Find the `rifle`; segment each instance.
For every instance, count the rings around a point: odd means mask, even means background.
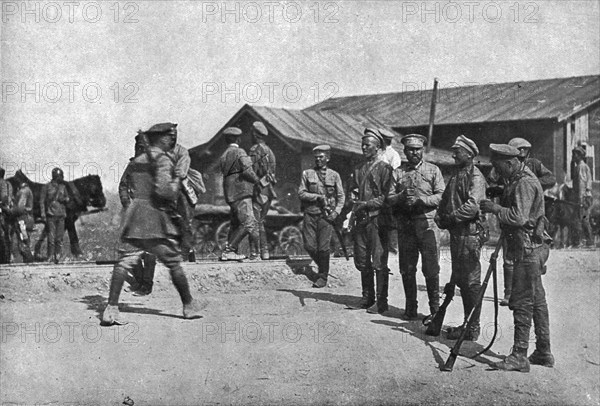
[[[468,331],[473,323],[475,313],[481,306],[490,277],[493,276],[494,305],[495,311],[495,321],[493,337],[488,346],[471,358],[475,358],[490,349],[496,337],[497,331],[498,304],[497,295],[497,282],[496,263],[501,246],[502,248],[503,235],[501,234],[494,251],[489,260],[490,264],[479,293],[477,302],[465,321],[462,326],[462,333],[452,348],[449,356],[445,364],[440,370],[451,372],[458,355],[460,355],[459,351]]]
[[[455,283],[447,283],[444,288],[444,300],[438,311],[434,314],[428,316],[423,319],[423,324],[427,326],[425,334],[432,336],[438,336],[440,335],[447,308],[454,297],[455,287]]]

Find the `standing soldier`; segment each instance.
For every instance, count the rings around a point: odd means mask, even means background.
[[[252,202],[254,215],[257,221],[260,239],[258,240],[250,239],[250,246],[251,250],[250,259],[257,260],[260,251],[260,257],[264,260],[269,259],[269,250],[266,231],[265,230],[265,219],[272,201],[276,196],[273,185],[276,183],[275,173],[276,169],[276,158],[270,147],[266,145],[264,139],[268,134],[267,128],[261,121],[253,122],[252,135],[253,146],[251,147],[249,155],[252,161],[254,171],[260,180],[254,189]]]
[[[583,238],[584,236],[588,247],[593,246],[594,240],[591,229],[590,222],[590,213],[593,202],[592,191],[592,175],[589,167],[585,161],[586,152],[580,145],[572,150],[572,161],[574,162],[572,175],[573,185],[573,194],[575,202],[578,206],[578,219],[573,223],[576,225],[575,232],[575,245],[580,247],[584,246]]]
[[[519,160],[525,164],[539,180],[543,190],[551,189],[556,183],[556,179],[552,172],[547,168],[543,164],[539,159],[530,156],[530,153],[532,145],[526,140],[519,137],[514,137],[507,144],[519,150]],[[501,306],[508,306],[512,288],[511,284],[514,265],[511,260],[504,256],[503,261],[504,291],[504,297],[500,303]],[[496,192],[492,192],[491,197],[497,196],[501,195],[503,188],[506,183],[499,175],[493,168],[488,177],[488,182]],[[506,252],[506,245],[503,245],[503,252]]]
[[[40,208],[42,219],[46,224],[48,240],[48,262],[53,262],[58,263],[62,252],[62,247],[65,228],[64,228],[66,213],[66,206],[70,199],[65,185],[63,170],[57,167],[52,170],[52,177],[51,181],[43,186],[40,197]]]
[[[391,145],[393,140],[396,135],[393,131],[388,130],[384,128],[381,128],[378,130],[384,141],[382,151],[380,155],[380,159],[387,163],[391,166],[393,170],[397,169],[401,164],[401,158],[399,154]]]
[[[366,128],[362,140],[362,151],[365,161],[356,167],[350,180],[347,193],[350,197],[348,203],[352,205],[351,224],[354,240],[354,262],[356,267],[361,273],[362,298],[358,307],[365,308],[370,313],[382,313],[388,310],[388,289],[389,273],[385,261],[388,256],[385,235],[382,239],[380,212],[384,205],[384,201],[389,191],[392,171],[391,166],[379,159],[378,154],[383,142],[381,136],[376,129]],[[377,286],[375,293],[374,278],[376,276]],[[377,301],[374,300],[377,292]]]
[[[319,273],[313,287],[322,288],[326,286],[329,271],[330,253],[330,247],[334,224],[344,205],[345,197],[341,180],[338,173],[327,166],[330,159],[330,145],[320,145],[312,149],[316,164],[314,168],[303,171],[298,192],[304,214],[303,229],[304,247],[318,267]]]
[[[408,160],[393,172],[393,180],[388,203],[395,211],[398,230],[399,251],[398,255],[400,272],[402,277],[406,299],[405,317],[409,319],[417,318],[418,310],[416,275],[419,253],[421,254],[422,270],[425,277],[431,315],[436,313],[439,307],[439,230],[434,221],[435,211],[438,206],[445,188],[444,182],[441,171],[436,165],[423,161],[423,150],[426,137],[418,134],[410,134],[403,137],[404,152]]]
[[[18,246],[25,263],[30,263],[34,261],[30,246],[30,236],[34,229],[33,204],[33,194],[27,183],[28,182],[22,182],[16,195],[16,206],[15,210],[16,218],[15,231],[17,235]]]
[[[380,154],[380,159],[389,164],[393,170],[397,169],[402,163],[399,153],[390,145],[396,135],[393,131],[388,130],[383,127],[378,130],[383,140],[382,152]],[[386,220],[381,222],[383,227],[382,233],[387,239],[388,252],[397,253],[397,245],[398,245],[395,219],[390,207],[383,207],[381,215]],[[385,261],[387,267],[388,261],[386,258]]]
[[[487,185],[484,177],[478,168],[474,166],[473,159],[480,152],[474,141],[462,135],[456,139],[452,149],[457,171],[451,178],[443,194],[435,219],[436,224],[443,229],[447,229],[450,233],[450,244],[452,267],[450,284],[460,287],[465,319],[467,318],[476,304],[481,286],[481,267],[480,263],[481,247],[487,236],[482,224],[484,219],[479,210],[479,203],[484,199]],[[479,319],[481,307],[476,311],[470,331],[466,333],[465,340],[477,341],[480,332]],[[448,331],[448,339],[454,340],[459,338],[463,330],[459,327]]]
[[[227,240],[227,244],[220,259],[223,261],[234,260],[238,261],[243,260],[245,256],[237,252],[239,243],[248,235],[255,241],[259,239],[259,231],[252,207],[252,198],[254,187],[260,180],[253,170],[251,159],[239,145],[242,132],[238,127],[227,127],[223,133],[229,146],[220,158],[220,167],[223,178],[223,189],[226,201],[230,207],[230,227]]]
[[[174,163],[167,153],[172,147],[170,133],[163,131],[147,132],[149,145],[147,153],[139,155],[131,163],[131,182],[135,192],[134,197],[124,216],[121,232],[121,240],[132,248],[122,251],[118,262],[113,269],[107,306],[103,313],[101,325],[111,325],[120,322],[119,317],[118,302],[121,290],[126,276],[138,262],[144,251],[154,254],[169,269],[171,277],[183,303],[183,317],[187,319],[197,317],[206,304],[195,301],[190,292],[187,278],[181,265],[182,258],[179,243],[181,236],[180,226],[173,222],[180,190],[180,180],[174,175],[175,169]]]
[[[10,263],[12,246],[10,238],[10,216],[12,215],[13,203],[13,191],[12,186],[8,181],[4,179],[5,169],[0,167],[0,264],[6,264]]]
[[[138,157],[146,152],[147,146],[147,141],[143,132],[139,130],[135,138],[134,157],[130,161],[123,173],[119,185],[119,196],[123,209],[126,211],[135,198],[136,192],[134,180],[134,172],[137,166],[133,161]],[[145,251],[140,258],[138,263],[134,265],[132,272],[136,280],[136,284],[132,289],[135,296],[145,296],[152,292],[156,261],[156,256]]]
[[[518,158],[519,150],[509,145],[499,144],[490,144],[491,158],[494,168],[502,178],[506,179],[508,183],[501,198],[501,206],[486,199],[480,203],[480,208],[483,213],[493,213],[498,218],[507,247],[505,254],[514,261],[514,269],[509,307],[513,312],[514,322],[514,341],[512,353],[503,360],[494,364],[495,369],[526,372],[530,371],[530,363],[550,367],[554,366],[554,358],[551,352],[548,308],[541,276],[545,271],[545,264],[549,254],[548,236],[544,230],[545,219],[544,212],[544,201],[542,187],[536,177]],[[536,349],[528,359],[527,353],[532,320],[535,326]]]

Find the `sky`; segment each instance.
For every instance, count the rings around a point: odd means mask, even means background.
[[[0,123],[0,164],[10,176],[19,167],[37,182],[48,182],[53,167],[62,166],[68,180],[93,173],[101,174],[105,189],[115,191],[121,174],[133,152],[133,139],[137,130],[165,121],[179,123],[179,143],[189,148],[206,142],[245,104],[301,109],[331,97],[391,92],[431,88],[435,76],[442,87],[600,74],[600,1],[581,1],[288,1],[57,1],[2,1],[0,33],[0,72],[1,84]]]

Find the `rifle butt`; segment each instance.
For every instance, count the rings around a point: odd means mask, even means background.
[[[441,308],[435,314],[432,319],[427,328],[425,334],[431,336],[439,336],[441,332],[442,327],[446,312],[446,310]]]
[[[453,370],[454,365],[458,355],[453,352],[451,352],[451,353],[443,367],[442,365],[441,371],[450,372],[454,371]]]

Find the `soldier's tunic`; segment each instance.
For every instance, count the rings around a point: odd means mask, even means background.
[[[260,239],[259,241],[261,254],[268,253],[268,246],[267,235],[265,229],[265,219],[272,201],[275,196],[275,193],[272,182],[275,178],[276,168],[276,158],[270,147],[263,141],[260,141],[251,147],[249,154],[252,162],[252,166],[255,173],[259,179],[263,179],[269,183],[265,186],[259,185],[254,188],[252,203],[253,203],[253,210],[257,223]]]
[[[5,179],[1,178],[0,181],[0,264],[5,264],[10,263],[11,255],[11,251],[10,228],[9,223],[10,219],[9,216],[11,215],[13,206],[13,192],[12,185]]]
[[[257,223],[252,208],[252,198],[254,186],[259,180],[252,168],[252,163],[250,158],[243,149],[236,144],[232,142],[220,158],[220,167],[223,178],[223,189],[226,201],[229,205],[231,210],[230,223],[230,227],[228,237],[228,246],[230,250],[237,252],[238,245],[246,235],[250,234],[255,239],[259,238]]]
[[[18,214],[16,218],[17,222],[15,231],[21,235],[17,240],[20,252],[23,257],[24,263],[33,262],[33,257],[30,246],[30,235],[34,228],[34,221],[33,212],[34,198],[31,189],[27,185],[22,187],[17,191],[16,198],[16,207]]]
[[[170,271],[172,280],[176,287],[184,304],[190,303],[192,299],[184,272],[180,264],[182,259],[179,243],[181,232],[178,226],[173,220],[177,200],[180,190],[180,180],[175,176],[173,160],[158,147],[150,146],[147,154],[141,154],[129,163],[128,176],[132,187],[135,191],[131,203],[127,208],[123,217],[120,235],[122,242],[129,244],[128,248],[122,250],[119,260],[114,269],[109,300],[109,305],[117,305],[124,279],[124,275],[132,271],[133,267],[137,264],[145,251],[155,255]]]
[[[192,226],[193,216],[193,208],[182,190],[178,197],[177,206],[177,210],[181,217],[181,230],[182,234],[181,239],[181,250],[185,257],[193,247],[194,241],[193,224]],[[188,150],[179,144],[176,144],[172,150],[167,152],[167,155],[171,158],[174,163],[174,175],[181,181],[187,177],[191,162]]]
[[[480,213],[479,204],[484,198],[487,185],[484,177],[478,168],[471,164],[467,167],[461,168],[450,179],[442,196],[440,203],[436,220],[441,217],[438,223],[450,232],[450,244],[452,267],[451,282],[460,288],[465,318],[469,315],[476,303],[481,286],[481,269],[480,260],[484,216]],[[480,309],[475,314],[472,327],[478,330]]]
[[[388,285],[386,280],[389,276],[386,261],[388,248],[385,244],[387,240],[380,231],[380,213],[384,205],[385,199],[390,189],[392,174],[392,167],[376,157],[371,160],[358,165],[355,169],[348,184],[347,195],[351,196],[352,200],[365,201],[367,206],[366,210],[355,213],[355,224],[353,229],[354,245],[354,262],[356,267],[361,273],[362,291],[363,299],[372,304],[374,300],[375,293],[373,277],[377,272],[377,290],[378,302],[387,303]]]
[[[330,247],[333,230],[333,225],[325,219],[333,212],[340,214],[345,203],[345,196],[340,175],[334,170],[327,168],[321,169],[314,168],[303,171],[298,192],[304,214],[303,229],[304,247],[318,267],[320,276],[327,280],[329,269]],[[318,205],[318,196],[325,196],[325,205]]]
[[[541,277],[545,269],[544,265],[549,255],[549,246],[543,242],[547,235],[541,234],[539,225],[544,216],[544,207],[543,192],[540,184],[536,177],[524,164],[521,169],[508,180],[509,184],[505,189],[501,201],[502,208],[497,216],[507,244],[506,255],[514,261],[514,270],[512,282],[512,292],[509,302],[509,307],[514,313],[514,346],[523,349],[528,349],[529,337],[532,319],[535,323],[536,345],[541,346],[550,345],[548,309]]]
[[[70,199],[65,184],[52,181],[43,186],[40,197],[40,210],[42,214],[46,219],[46,223],[48,239],[48,258],[51,259],[56,255],[57,257],[61,255],[65,228],[66,206]]]
[[[399,245],[398,250],[399,268],[402,275],[407,304],[412,309],[417,310],[417,301],[416,270],[420,252],[422,264],[422,271],[426,280],[430,310],[434,313],[439,306],[439,230],[434,221],[435,211],[438,206],[445,188],[443,177],[438,166],[422,161],[415,166],[406,161],[393,172],[393,179],[390,194],[389,203],[393,208],[397,223]],[[423,204],[409,207],[401,197],[406,190],[414,190],[415,195],[422,200]]]

